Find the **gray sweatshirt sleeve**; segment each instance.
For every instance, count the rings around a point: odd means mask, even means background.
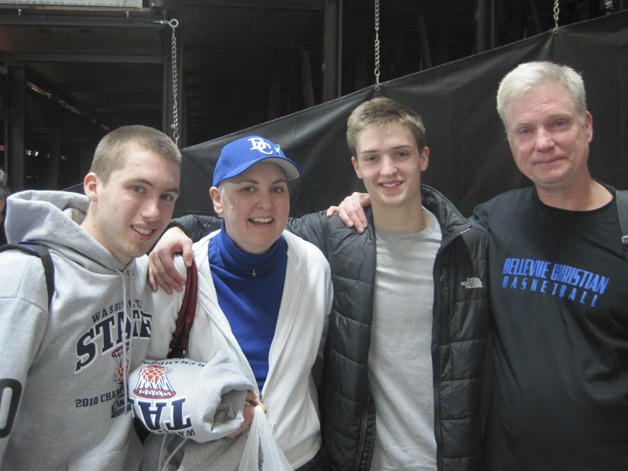
[[[219,351],[206,363],[195,362],[187,359],[171,359],[152,362],[148,362],[130,375],[130,381],[134,385],[130,393],[130,398],[135,414],[150,432],[161,434],[165,433],[174,434],[202,443],[219,439],[237,430],[243,422],[243,411],[247,390],[253,390],[253,386],[223,352]]]
[[[9,251],[0,255],[0,347],[4,353],[0,366],[0,408],[3,412],[0,424],[0,468],[15,423],[20,420],[19,410],[20,400],[24,390],[28,387],[28,373],[40,347],[48,321],[48,300],[43,267],[39,258],[15,252]]]

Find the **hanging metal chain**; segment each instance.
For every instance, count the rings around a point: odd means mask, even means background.
[[[170,26],[172,31],[171,50],[171,63],[172,85],[172,123],[170,127],[172,128],[172,139],[178,147],[178,143],[180,136],[179,130],[178,109],[178,90],[177,47],[176,28],[178,27],[179,23],[177,19],[171,19],[170,21],[162,20],[155,22],[157,23]]]
[[[554,0],[553,12],[554,26],[554,31],[558,31],[558,25],[560,9],[559,6],[559,0]]]
[[[381,89],[379,78],[380,76],[380,41],[379,37],[380,15],[380,5],[379,0],[375,0],[375,26],[374,57],[375,66],[374,70],[375,82],[375,90],[378,91]]]

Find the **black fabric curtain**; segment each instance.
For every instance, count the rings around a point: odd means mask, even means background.
[[[593,116],[593,138],[589,160],[593,177],[621,189],[628,189],[628,10],[604,17],[568,26],[480,54],[383,83],[379,93],[370,87],[332,101],[210,141],[183,149],[182,190],[175,215],[194,213],[211,214],[212,209],[208,194],[214,165],[222,147],[236,138],[254,134],[261,135],[281,145],[288,156],[301,166],[304,176],[292,185],[292,215],[297,216],[327,208],[353,191],[363,191],[363,186],[354,173],[345,139],[346,118],[359,103],[376,96],[386,96],[403,102],[421,114],[427,129],[427,143],[431,150],[429,167],[423,176],[423,182],[433,186],[453,201],[465,215],[469,215],[475,205],[504,191],[530,184],[515,168],[495,105],[495,96],[500,78],[519,63],[546,59],[571,66],[584,76],[588,107]]]

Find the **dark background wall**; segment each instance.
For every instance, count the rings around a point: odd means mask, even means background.
[[[422,116],[426,125],[428,145],[431,149],[430,164],[422,181],[437,188],[453,201],[465,215],[469,215],[475,205],[503,191],[529,184],[515,168],[495,106],[495,95],[500,78],[519,63],[536,60],[549,60],[571,66],[583,75],[587,92],[588,106],[593,116],[594,138],[591,146],[590,165],[593,176],[620,189],[628,188],[628,11],[554,30],[486,52],[383,83],[379,93],[371,86],[327,103],[184,149],[182,194],[177,206],[177,214],[212,213],[208,195],[214,163],[223,145],[241,136],[259,134],[281,144],[288,155],[301,165],[305,176],[293,186],[292,212],[294,216],[326,208],[354,190],[362,191],[362,184],[354,175],[344,134],[348,115],[360,102],[378,95],[388,96],[408,104]]]
[[[77,3],[63,0],[0,0],[0,166],[7,169],[12,190],[82,188],[82,179],[89,167],[97,142],[110,130],[126,124],[144,124],[158,128],[175,138],[182,149],[284,117],[351,94],[363,97],[375,82],[375,69],[386,86],[383,93],[398,93],[392,80],[429,71],[416,81],[421,87],[433,77],[456,69],[442,66],[552,30],[554,23],[562,27],[618,14],[628,9],[628,0],[475,0],[453,1],[431,0],[91,0]],[[298,135],[311,127],[325,127],[327,109],[334,115],[355,98],[302,116]],[[301,139],[297,150],[315,170],[330,168],[325,160],[310,162],[310,141]],[[417,105],[430,123],[430,132],[437,132],[439,123],[430,118],[428,106],[436,95],[430,92]],[[333,169],[336,173],[326,176],[331,183],[347,184],[346,169]],[[436,94],[447,94],[446,86],[456,93],[463,83],[433,88]],[[305,179],[302,188],[309,197],[308,184],[318,186],[315,173]],[[342,139],[332,149],[342,155]],[[324,123],[314,123],[310,116],[321,116]],[[312,200],[311,205],[317,207],[325,201]],[[437,161],[429,172],[435,175]],[[330,138],[318,136],[319,143]]]

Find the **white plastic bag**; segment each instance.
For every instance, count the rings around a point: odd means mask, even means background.
[[[264,411],[261,406],[255,406],[253,420],[249,431],[247,440],[238,469],[238,471],[294,471],[285,457],[282,451],[277,444],[272,432]]]

